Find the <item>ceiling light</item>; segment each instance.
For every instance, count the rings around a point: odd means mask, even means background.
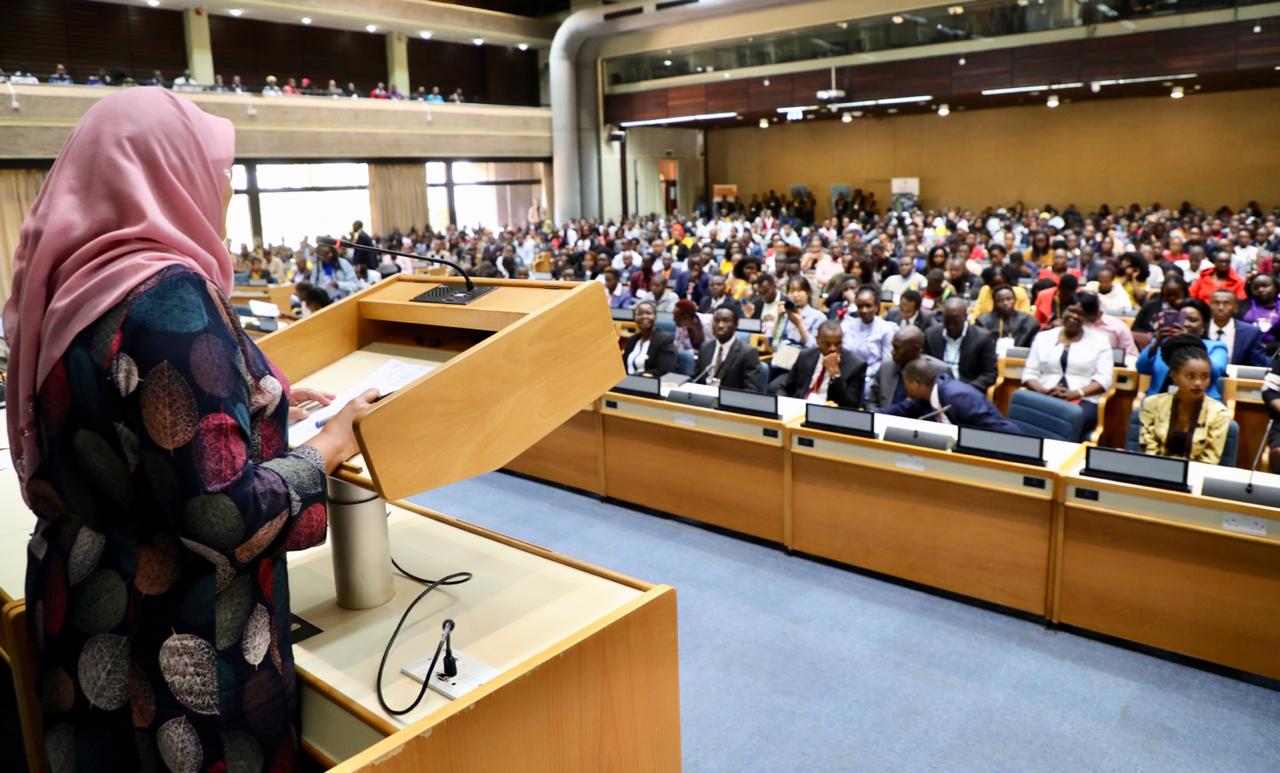
[[[905,20],[902,15],[894,15],[891,19],[894,24],[898,25],[902,24]]]
[[[1090,83],[1090,90],[1094,93],[1099,93],[1101,90],[1101,85],[1098,81],[1094,81]]]
[[[1017,0],[1017,5],[1021,7],[1025,7],[1029,5],[1029,0]]]
[[[843,30],[848,28],[848,22],[846,21],[836,22],[837,27]]]
[[[962,56],[958,59],[958,64],[961,66],[965,66],[967,63],[966,57]]]
[[[950,113],[950,109],[948,104],[944,103],[938,107],[937,112],[938,117],[947,117]]]
[[[1059,99],[1057,95],[1050,95],[1046,102],[1047,107],[1051,108],[1055,108],[1059,106]]]
[[[700,72],[699,73],[703,72],[703,68],[702,66],[698,66],[697,68],[696,66],[696,72]]]
[[[304,25],[311,25],[312,21],[311,17],[302,17],[300,21]]]
[[[758,124],[759,128],[764,129],[769,128],[770,124],[768,118],[760,118]]]
[[[794,106],[777,108],[776,113],[783,114],[794,112],[799,112],[814,111],[820,108],[816,105],[808,105],[806,106]]]
[[[667,59],[663,61],[663,65],[668,67],[672,65],[672,60]]]
[[[240,17],[243,13],[243,9],[233,8],[228,11],[229,14],[234,17]]]
[[[1184,97],[1184,91],[1183,87],[1179,86],[1174,86],[1171,90],[1170,97],[1174,99],[1180,99]]]
[[[147,0],[147,5],[150,7],[155,8],[160,5],[160,0]]]
[[[897,108],[889,108],[887,111],[888,114],[896,114],[899,112]]]
[[[517,48],[521,51],[527,51],[529,47],[528,43],[522,42],[517,45]]]
[[[985,89],[981,91],[982,95],[987,96],[1022,93],[1032,93],[1049,90],[1059,90],[1081,88],[1084,84],[1081,82],[1070,82],[1072,83],[1032,85],[1016,87],[993,89]]]
[[[959,5],[954,6],[949,6],[947,9],[948,15],[956,16],[964,14],[964,7]]]
[[[767,78],[765,78],[762,85],[765,87],[769,87],[770,85],[770,80]]]
[[[480,46],[484,44],[484,39],[480,37],[477,37],[472,39],[473,45]]]
[[[1253,34],[1258,34],[1262,32],[1262,28],[1260,23],[1256,23],[1252,29]]]
[[[841,120],[844,123],[850,123],[853,121],[853,117],[851,113],[846,112],[842,115]]]
[[[373,24],[368,24],[365,28],[368,33],[375,33],[377,30],[377,25]]]
[[[421,39],[428,40],[432,38],[433,33],[430,31],[420,31],[419,35]]]
[[[720,112],[722,113],[699,114],[646,120],[622,122],[618,125],[622,128],[629,128],[639,126],[661,125],[732,118],[737,116],[737,112]]]
[[[729,72],[725,72],[722,76],[726,79],[732,78],[732,74]]]

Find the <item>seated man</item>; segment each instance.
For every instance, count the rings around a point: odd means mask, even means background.
[[[899,296],[897,306],[887,310],[884,317],[886,321],[901,326],[915,325],[925,332],[935,326],[937,322],[932,315],[920,313],[920,308],[922,297],[919,291],[913,290],[906,290]]]
[[[954,378],[958,378],[983,393],[995,383],[998,373],[994,339],[985,328],[975,325],[969,325],[967,305],[961,298],[953,297],[943,303],[943,320],[941,326],[936,326],[925,333],[925,353],[945,362]]]
[[[800,354],[791,370],[776,379],[769,387],[775,393],[820,404],[832,402],[841,407],[858,408],[862,406],[867,364],[855,354],[843,349],[843,333],[840,322],[828,319],[817,328],[817,347],[807,348]]]
[[[1090,290],[1078,294],[1077,299],[1085,318],[1085,323],[1107,337],[1113,349],[1124,349],[1126,357],[1136,358],[1139,353],[1129,326],[1102,310],[1100,296]]]
[[[727,294],[726,279],[723,275],[716,274],[709,277],[706,296],[705,294],[699,303],[699,312],[709,314],[722,307],[728,308],[736,314],[739,310],[739,303]]]
[[[1213,292],[1210,299],[1211,322],[1206,338],[1224,343],[1229,351],[1231,364],[1264,367],[1269,363],[1262,343],[1262,332],[1257,326],[1236,318],[1239,307],[1238,299],[1231,290],[1219,289]]]
[[[992,294],[994,309],[978,317],[976,321],[978,325],[988,330],[997,342],[997,353],[1000,354],[1010,346],[1029,347],[1032,340],[1040,331],[1039,325],[1030,314],[1016,310],[1017,297],[1014,285],[1002,284],[995,288]],[[1008,342],[1002,346],[999,341],[1006,338]]]
[[[905,387],[901,380],[901,368],[914,359],[923,358],[942,373],[948,369],[946,363],[936,358],[928,356],[923,353],[925,342],[924,332],[914,326],[907,326],[897,330],[892,337],[892,352],[890,361],[883,362],[872,382],[867,402],[869,410],[878,410],[907,399]]]
[[[673,313],[678,298],[675,292],[669,289],[668,280],[663,274],[656,271],[650,281],[650,290],[641,290],[637,296],[641,301],[649,301],[653,303],[657,312]],[[562,272],[561,280],[565,279]]]
[[[758,352],[737,337],[737,316],[732,310],[722,307],[713,314],[712,328],[715,340],[706,342],[699,352],[695,369],[695,382],[760,392],[764,391]]]
[[[934,420],[938,422],[1018,434],[1022,434],[1020,429],[1000,413],[996,407],[983,393],[960,381],[941,374],[922,357],[908,363],[903,369],[902,376],[908,396],[907,400],[892,405],[880,412],[885,414],[919,418],[932,414]]]

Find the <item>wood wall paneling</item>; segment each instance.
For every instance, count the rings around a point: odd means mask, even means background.
[[[792,91],[790,105],[806,105],[817,104],[816,92],[820,90],[826,90],[831,88],[831,75],[830,70],[818,70],[793,74],[791,87]]]
[[[165,80],[170,82],[188,68],[184,26],[181,14],[175,11],[157,13],[148,8],[126,7],[128,17],[129,49],[135,77],[148,76],[155,70],[160,70]]]
[[[536,52],[519,50],[508,46],[486,45],[481,47],[484,57],[486,78],[482,95],[484,103],[535,106],[540,104],[538,60]]]
[[[1237,51],[1236,68],[1240,70],[1255,68],[1270,69],[1280,64],[1280,19],[1263,20],[1261,32],[1257,33],[1252,32],[1256,22],[1252,21],[1240,22],[1232,25],[1236,32],[1236,47]]]
[[[733,79],[706,84],[706,111],[712,113],[739,111],[744,110],[749,103],[748,88],[749,81],[740,79]]]
[[[752,112],[774,112],[778,108],[792,105],[792,75],[780,74],[764,78],[754,77],[748,80],[748,109]]]
[[[935,58],[897,62],[894,71],[894,86],[895,96],[932,95],[938,97],[949,97],[951,93],[951,66],[958,57]]]
[[[1080,62],[1082,42],[1077,41],[1066,42],[1018,48],[1014,50],[1013,61],[1012,86],[1075,82],[1080,80]]]
[[[1084,41],[1081,50],[1079,77],[1068,80],[1082,79],[1086,81],[1095,79],[1143,77],[1165,73],[1155,71],[1156,36],[1153,32],[1123,36],[1094,38]]]
[[[1232,71],[1236,64],[1236,31],[1231,23],[1171,30],[1160,34],[1156,41],[1154,53],[1155,70],[1150,74],[1204,73]],[[1275,60],[1280,64],[1280,55]]]
[[[630,116],[632,120],[646,120],[669,117],[665,90],[657,90],[632,94],[631,111]]]
[[[64,4],[65,14],[57,23],[64,26],[62,39],[66,41],[67,50],[59,55],[73,61],[64,61],[76,82],[83,83],[101,67],[109,73],[116,67],[131,69],[130,54],[130,20],[125,8],[105,3],[84,2]],[[4,38],[8,37],[8,30],[0,36],[0,50],[5,46]],[[48,76],[48,70],[35,72],[42,81]],[[3,62],[3,66],[9,70],[16,62]],[[97,67],[86,71],[85,66],[98,62]],[[135,72],[135,77],[143,76],[143,72]],[[185,62],[185,52],[179,61]],[[150,76],[150,69],[144,73]]]
[[[344,86],[350,80],[365,95],[377,83],[387,80],[385,37],[361,32],[348,32],[214,15],[210,17],[210,30],[215,70],[229,82],[234,75],[239,75],[247,87],[255,91],[264,84],[267,75],[275,75],[282,85],[290,78],[309,77],[323,88],[331,77]]]
[[[894,93],[893,70],[891,64],[876,64],[860,67],[841,68],[838,72],[838,82],[841,88],[846,91],[846,101],[857,101],[898,96]]]
[[[960,94],[969,93],[977,94],[986,89],[1006,88],[1011,86],[1014,49],[1001,49],[992,51],[976,52],[965,54],[966,65],[958,65],[958,56],[955,67],[951,71],[951,87],[952,93]]]
[[[705,84],[692,85],[673,88],[666,91],[667,114],[673,116],[682,116],[699,114],[709,112],[706,108],[707,98],[707,88]]]

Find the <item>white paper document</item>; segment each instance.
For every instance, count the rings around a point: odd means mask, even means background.
[[[280,309],[276,304],[255,300],[249,300],[248,305],[250,310],[254,316],[261,317],[266,317],[274,319],[280,316]]]
[[[381,395],[386,395],[403,387],[431,370],[434,366],[430,364],[412,363],[390,358],[382,366],[355,385],[338,395],[330,405],[314,412],[306,418],[289,426],[289,444],[294,447],[304,444],[317,434],[328,419],[338,413],[349,402],[357,397],[368,389],[377,389]]]

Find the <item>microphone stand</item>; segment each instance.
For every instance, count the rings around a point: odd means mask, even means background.
[[[492,285],[476,286],[465,269],[456,262],[440,258],[410,254],[373,246],[357,244],[348,240],[337,239],[327,236],[316,237],[317,244],[331,246],[339,250],[349,247],[359,250],[365,250],[387,255],[406,257],[412,260],[424,260],[453,268],[461,275],[465,282],[465,290],[458,290],[450,285],[442,284],[411,299],[416,302],[456,305],[466,305],[480,297],[493,291],[498,288]]]

